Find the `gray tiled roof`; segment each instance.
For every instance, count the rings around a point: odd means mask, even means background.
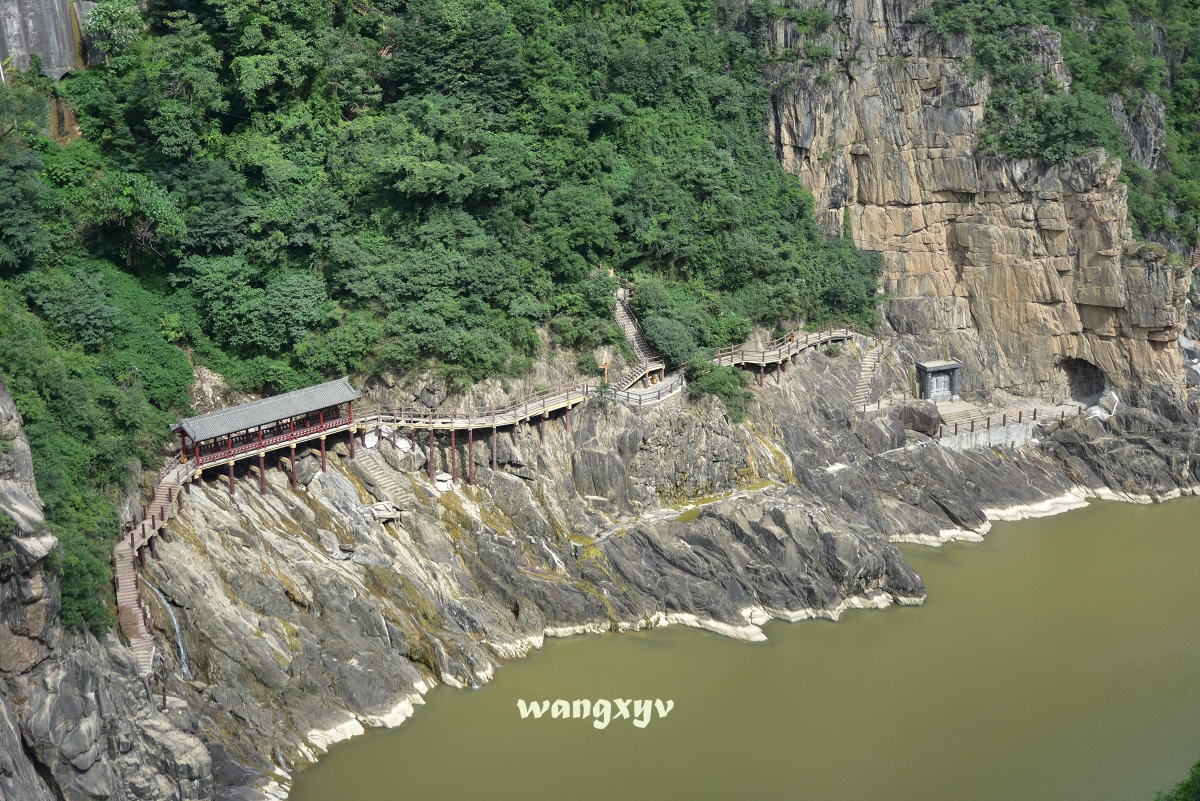
[[[194,441],[198,442],[257,427],[358,399],[362,395],[349,384],[348,378],[344,378],[183,420],[179,427]]]

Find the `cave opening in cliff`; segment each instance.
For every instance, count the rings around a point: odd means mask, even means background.
[[[1081,359],[1065,359],[1060,366],[1065,372],[1069,395],[1072,400],[1079,401],[1091,401],[1097,398],[1106,389],[1107,381],[1103,372],[1100,368],[1088,361]]]

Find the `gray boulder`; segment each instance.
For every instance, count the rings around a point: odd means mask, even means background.
[[[928,401],[912,400],[899,407],[897,414],[897,418],[904,428],[930,436],[936,435],[943,421],[939,411],[934,403]]]

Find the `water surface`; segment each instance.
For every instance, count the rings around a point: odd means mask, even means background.
[[[685,628],[550,640],[542,651],[502,666],[491,684],[477,690],[436,689],[406,724],[339,745],[298,779],[290,799],[378,801],[408,798],[548,799],[737,798],[920,801],[1146,801],[1184,776],[1200,750],[1200,498],[1147,507],[1103,502],[1054,518],[995,526],[984,543],[903,549],[928,586],[928,602],[922,607],[848,612],[840,622],[769,623],[766,643],[748,644]],[[642,730],[617,719],[602,731],[582,720],[520,719],[516,700],[619,698],[674,700],[674,709]]]

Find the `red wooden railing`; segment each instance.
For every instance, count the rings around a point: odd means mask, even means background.
[[[999,414],[982,416],[954,423],[952,427],[947,425],[939,426],[938,438],[953,436],[980,431],[991,430],[993,421],[1002,428],[1012,424],[1023,424],[1027,419],[1031,422],[1041,422],[1057,420],[1064,423],[1068,414],[1066,409],[1050,410],[1050,416],[1045,415],[1045,410],[1034,409],[1027,415],[1025,410],[1017,410],[1015,414],[1006,412]],[[1076,414],[1071,417],[1082,417],[1084,409],[1083,405],[1077,405]],[[1058,411],[1058,418],[1055,417],[1054,411]]]

